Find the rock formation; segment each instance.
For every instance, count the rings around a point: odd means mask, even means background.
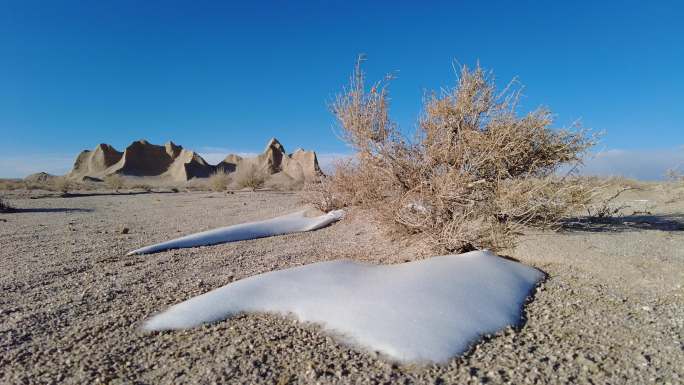
[[[214,171],[214,167],[210,165],[194,152],[186,150],[172,142],[168,142],[164,146],[154,145],[144,140],[140,140],[129,145],[123,153],[115,150],[112,146],[105,144],[100,144],[92,151],[83,151],[77,158],[73,168],[68,177],[74,179],[95,178],[102,179],[108,175],[117,174],[126,176],[149,177],[159,177],[175,181],[186,181],[195,177],[207,177]]]
[[[151,144],[144,140],[134,141],[121,153],[108,144],[100,144],[92,151],[86,150],[79,154],[68,177],[72,179],[85,180],[102,179],[109,175],[116,174],[135,177],[155,177],[172,181],[187,181],[193,178],[205,178],[217,171],[229,173],[246,172],[255,172],[275,182],[301,182],[313,180],[322,174],[315,152],[298,149],[293,154],[287,154],[284,147],[277,139],[273,138],[268,143],[263,153],[251,158],[246,158],[231,154],[217,165],[211,165],[195,152],[186,150],[170,141],[162,146]]]
[[[40,172],[32,174],[31,174],[25,177],[24,180],[25,182],[34,183],[46,183],[50,182],[56,178],[54,175],[49,174],[45,172]]]
[[[284,182],[289,181],[302,182],[314,180],[322,174],[321,170],[318,163],[316,153],[312,151],[305,151],[301,149],[296,150],[293,154],[287,154],[283,145],[277,139],[272,138],[268,143],[262,153],[255,157],[251,158],[244,158],[231,153],[216,167],[227,172],[235,172],[239,173],[253,171],[271,179],[275,182]]]
[[[87,176],[94,178],[100,178],[106,175],[106,171],[118,162],[119,162],[122,157],[123,153],[119,152],[111,146],[107,144],[99,144],[93,151],[85,150],[79,154],[75,162],[72,171],[68,174],[68,178],[81,180]]]

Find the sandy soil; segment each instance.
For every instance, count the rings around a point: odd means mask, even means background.
[[[244,277],[321,260],[351,258],[378,263],[400,262],[416,257],[411,246],[387,240],[361,216],[354,213],[340,223],[318,231],[208,247],[170,251],[152,255],[124,256],[127,250],[189,233],[290,212],[302,206],[294,194],[268,192],[225,194],[202,192],[28,199],[37,193],[14,192],[6,197],[20,212],[0,215],[0,383],[315,383],[593,383],[676,384],[684,380],[684,189],[652,184],[645,190],[628,192],[621,198],[632,206],[626,212],[638,212],[607,224],[569,224],[563,233],[537,232],[526,234],[518,247],[505,253],[549,274],[526,309],[527,322],[519,330],[509,329],[485,338],[467,354],[444,365],[396,365],[371,352],[340,344],[317,327],[274,315],[248,314],[223,322],[186,331],[145,333],[138,329],[142,320],[170,305]]]

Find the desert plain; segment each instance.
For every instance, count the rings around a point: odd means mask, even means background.
[[[357,346],[341,343],[318,325],[301,323],[292,318],[269,314],[243,314],[228,320],[183,331],[143,332],[142,321],[176,303],[240,279],[266,272],[327,260],[348,259],[388,265],[430,256],[409,241],[395,241],[361,212],[351,209],[342,221],[316,231],[210,246],[166,251],[155,254],[125,256],[129,250],[190,233],[289,213],[305,207],[297,193],[274,191],[237,191],[233,193],[197,191],[90,191],[62,196],[55,192],[16,190],[2,194],[17,211],[0,215],[0,383],[17,384],[106,383],[110,384],[225,383],[475,384],[484,383],[539,384],[549,383],[678,384],[684,379],[684,185],[673,183],[642,183],[621,195],[614,204],[625,204],[619,216],[601,221],[568,220],[561,231],[526,231],[516,247],[501,253],[548,274],[525,308],[523,323],[477,341],[467,353],[444,364],[400,364]]]

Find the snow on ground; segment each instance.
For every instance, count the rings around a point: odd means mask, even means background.
[[[315,230],[326,226],[341,219],[343,215],[343,210],[337,210],[315,217],[306,217],[306,210],[262,221],[252,222],[229,226],[202,232],[141,248],[131,251],[127,255],[152,253],[171,249],[201,246],[267,237],[277,235]]]
[[[463,353],[481,335],[495,332],[509,325],[518,325],[522,318],[522,308],[527,297],[543,276],[542,272],[522,264],[501,258],[487,251],[479,251],[463,254],[434,257],[429,259],[396,265],[376,266],[344,260],[316,263],[262,274],[240,280],[178,304],[148,320],[143,327],[148,330],[164,330],[194,327],[203,323],[219,321],[241,312],[270,312],[293,315],[302,321],[318,323],[347,342],[385,354],[399,361],[421,361],[444,362],[456,355]]]

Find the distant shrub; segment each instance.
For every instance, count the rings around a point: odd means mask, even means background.
[[[681,172],[674,168],[671,168],[666,171],[665,176],[668,180],[676,182],[684,181],[684,176]]]
[[[65,176],[55,177],[52,183],[53,186],[55,190],[64,193],[62,194],[67,194],[68,192],[76,187],[76,184]]]
[[[618,203],[617,199],[622,193],[635,189],[631,187],[621,187],[613,194],[606,198],[602,199],[598,198],[598,192],[602,191],[598,189],[594,197],[592,197],[592,203],[586,205],[586,212],[588,221],[599,222],[623,216],[623,210],[629,207],[626,203]],[[607,190],[607,187],[602,188]]]
[[[222,170],[218,170],[209,176],[207,183],[210,189],[214,191],[218,192],[226,190],[228,186],[231,182],[231,178],[229,174]]]
[[[557,130],[551,128],[552,113],[543,107],[519,117],[517,109],[520,90],[512,83],[501,92],[496,90],[492,75],[478,66],[474,70],[462,65],[456,87],[427,95],[414,139],[407,139],[389,117],[388,77],[367,89],[359,59],[348,87],[339,94],[330,107],[339,124],[341,137],[355,150],[355,160],[338,164],[332,176],[306,188],[311,202],[326,210],[342,206],[357,205],[373,211],[378,219],[401,234],[419,234],[432,249],[461,252],[476,249],[498,250],[512,245],[522,226],[555,226],[561,217],[583,206],[589,199],[589,190],[579,178],[555,176],[561,165],[580,163],[587,149],[593,145],[593,139],[583,129]]]
[[[274,191],[291,192],[297,192],[302,191],[305,187],[305,182],[303,179],[293,178],[279,178],[279,180],[270,180],[264,183],[264,187],[273,189]]]
[[[108,187],[116,192],[117,192],[125,186],[125,180],[120,175],[116,174],[112,174],[104,177],[104,181],[107,187]]]
[[[377,190],[375,191],[366,187],[366,183],[372,183],[372,175],[364,175],[363,173],[368,170],[359,168],[358,165],[351,160],[341,160],[334,163],[333,172],[330,176],[322,176],[317,180],[312,182],[306,183],[302,192],[304,200],[312,204],[316,207],[323,211],[328,211],[341,208],[348,206],[360,205],[364,202],[376,201],[382,198],[382,191]],[[372,198],[368,195],[372,193],[378,194]]]
[[[151,185],[143,183],[144,184],[137,184],[135,187],[135,188],[140,189],[146,192],[151,192],[153,191],[153,187]]]
[[[252,166],[246,170],[237,170],[236,182],[239,187],[244,188],[249,188],[253,191],[263,186],[265,182],[264,176],[259,172],[255,166]]]
[[[14,210],[12,206],[1,197],[0,198],[0,213],[6,213],[11,212]]]
[[[6,179],[4,180],[0,180],[0,190],[14,190],[26,188],[27,183],[23,181],[19,180],[16,180]]]
[[[139,183],[127,184],[124,180],[124,186],[126,186],[131,189],[144,190],[142,191],[148,192],[152,192],[153,190],[153,186],[149,184],[145,183]]]

